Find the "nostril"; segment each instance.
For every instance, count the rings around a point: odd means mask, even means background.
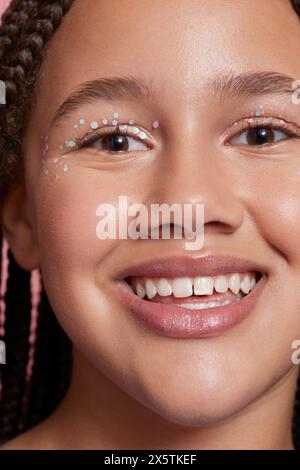
[[[235,230],[234,229],[231,225],[224,222],[221,222],[216,220],[212,220],[212,221],[205,223],[204,229],[206,234],[210,231],[219,233],[224,234],[228,234],[233,232]]]

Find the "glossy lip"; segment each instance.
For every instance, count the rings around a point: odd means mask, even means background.
[[[117,290],[121,299],[135,316],[140,320],[144,322],[158,333],[165,336],[181,338],[199,338],[212,336],[216,336],[240,323],[253,309],[258,299],[265,284],[265,279],[263,276],[254,288],[249,294],[238,301],[233,301],[230,305],[199,310],[192,310],[172,304],[164,304],[140,299],[131,289],[127,283],[123,282],[117,283]]]
[[[135,317],[158,333],[164,336],[182,338],[200,338],[216,336],[240,323],[248,316],[255,306],[266,283],[265,270],[260,266],[248,260],[232,257],[207,255],[197,258],[182,257],[162,258],[133,266],[122,272],[123,280],[117,281],[117,291],[121,300]],[[235,300],[230,305],[199,310],[192,310],[172,304],[164,304],[139,298],[123,279],[130,276],[163,277],[208,276],[213,276],[221,274],[247,271],[255,271],[260,272],[262,276],[252,291],[240,300]],[[178,303],[183,301],[183,299],[178,299]]]

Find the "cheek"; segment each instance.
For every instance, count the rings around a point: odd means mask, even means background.
[[[250,177],[247,182],[243,182],[244,188],[248,188],[245,202],[256,229],[259,233],[259,236],[264,238],[270,248],[282,257],[286,259],[290,265],[298,266],[300,270],[300,247],[299,243],[300,225],[300,178],[299,171],[300,165],[296,161],[288,165],[283,162],[272,169],[270,165]]]
[[[110,201],[114,201],[116,197],[115,192],[109,184],[97,184],[90,180],[79,180],[69,175],[62,175],[52,187],[47,186],[40,192],[37,210],[37,232],[42,268],[45,273],[53,269],[53,275],[60,276],[78,268],[83,272],[88,271],[98,263],[113,249],[117,241],[112,239],[100,240],[97,236],[96,229],[99,218],[96,214],[96,210],[99,204]]]
[[[50,288],[62,282],[70,285],[79,279],[86,283],[91,279],[91,275],[96,274],[97,279],[107,279],[111,270],[112,259],[118,265],[118,257],[113,253],[128,249],[128,240],[118,240],[118,226],[119,218],[118,207],[120,194],[128,197],[128,204],[135,202],[143,202],[147,197],[147,189],[140,189],[152,187],[145,177],[143,185],[136,185],[137,174],[124,171],[102,171],[92,170],[75,165],[65,174],[61,174],[54,180],[45,175],[35,188],[34,201],[37,236],[40,254],[42,273]],[[116,235],[111,235],[105,239],[100,239],[97,229],[102,221],[102,228],[107,232],[107,226],[103,221],[106,217],[106,213],[99,214],[96,209],[107,204],[116,210],[112,218],[113,226],[116,225]]]
[[[278,191],[274,196],[272,204],[265,202],[261,204],[260,213],[261,217],[264,221],[263,228],[267,236],[268,242],[273,244],[282,254],[289,264],[300,269],[300,248],[299,244],[300,222],[300,187],[293,187],[288,184],[281,189],[278,186]]]

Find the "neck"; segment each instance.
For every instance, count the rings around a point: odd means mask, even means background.
[[[74,348],[74,358],[71,385],[64,399],[50,420],[55,432],[58,446],[70,449],[158,449],[162,448],[171,449],[293,449],[291,425],[297,376],[297,369],[293,368],[270,390],[239,413],[222,422],[203,427],[184,427],[167,421],[132,398],[98,370]],[[56,430],[60,429],[58,436]],[[72,432],[76,428],[76,434]]]

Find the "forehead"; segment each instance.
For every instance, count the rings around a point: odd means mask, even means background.
[[[71,10],[66,16],[50,43],[43,69],[41,92],[38,102],[39,107],[47,107],[47,116],[52,117],[59,104],[82,83],[102,77],[119,76],[143,76],[165,90],[169,102],[181,105],[183,100],[191,106],[207,81],[218,72],[227,73],[231,72],[242,73],[254,70],[272,70],[300,78],[299,50],[300,46],[300,23],[288,0],[244,0],[240,2],[233,0],[190,0],[186,2],[179,0],[167,0],[161,1],[141,0],[76,0]]]

